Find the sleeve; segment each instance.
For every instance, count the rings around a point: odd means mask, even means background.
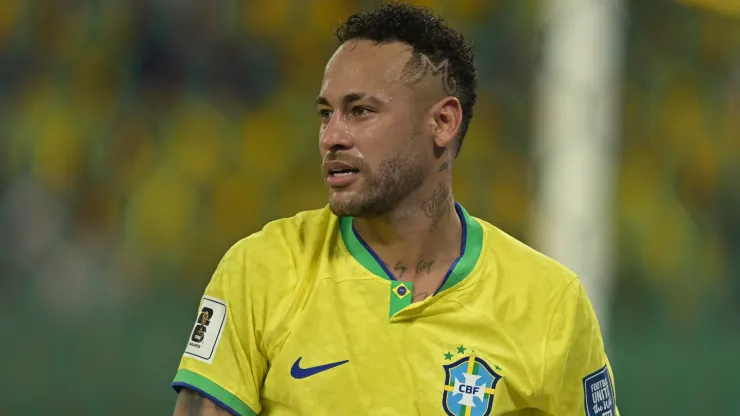
[[[556,308],[549,327],[545,344],[543,374],[543,394],[549,413],[560,416],[618,416],[612,370],[605,351],[601,331],[594,310],[580,281],[577,277],[568,286],[563,293]]]
[[[246,253],[243,244],[238,243],[225,254],[206,289],[199,306],[195,322],[189,334],[185,350],[172,386],[178,392],[183,388],[191,389],[205,396],[234,415],[257,415],[260,411],[259,391],[267,369],[265,354],[261,351],[259,335],[264,327],[263,316],[259,312],[258,294],[248,286]]]

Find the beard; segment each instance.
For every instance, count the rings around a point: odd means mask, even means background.
[[[375,173],[363,168],[359,173],[361,177],[360,189],[351,191],[341,191],[330,197],[329,206],[332,212],[339,217],[348,216],[363,218],[372,218],[381,216],[392,211],[408,196],[421,187],[425,178],[425,170],[419,158],[414,156],[411,151],[407,150],[381,162]]]

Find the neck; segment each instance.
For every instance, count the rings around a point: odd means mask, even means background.
[[[436,188],[427,188],[410,196],[391,212],[381,217],[367,218],[354,218],[354,224],[356,229],[364,239],[383,260],[394,273],[399,273],[394,269],[397,264],[412,265],[418,270],[421,265],[441,262],[458,257],[462,235],[460,219],[456,211],[450,184],[446,181],[436,184]]]

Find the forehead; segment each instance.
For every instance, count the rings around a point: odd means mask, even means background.
[[[335,94],[339,95],[349,92],[358,92],[369,93],[381,96],[395,95],[403,85],[400,80],[406,65],[412,57],[411,48],[400,42],[395,42],[380,44],[366,40],[353,40],[345,43],[339,47],[326,65],[321,91],[321,95],[327,96]]]

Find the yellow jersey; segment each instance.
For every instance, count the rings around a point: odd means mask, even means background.
[[[270,222],[259,232],[239,241],[224,256],[206,289],[173,385],[176,390],[187,388],[199,392],[236,415],[430,415],[479,416],[513,414],[612,416],[617,415],[613,377],[596,317],[579,279],[562,265],[524,245],[488,223],[469,215],[459,204],[455,206],[463,224],[461,252],[437,292],[423,301],[412,303],[412,283],[398,281],[356,231],[351,217],[335,217],[328,208],[303,212],[294,217]]]

